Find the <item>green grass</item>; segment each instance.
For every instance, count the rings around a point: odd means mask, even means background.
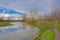
[[[42,24],[45,24],[46,26],[46,24],[51,26],[52,27],[57,27],[60,32],[60,22],[56,24],[57,23],[51,22],[47,21],[49,22],[45,22]]]
[[[32,22],[27,22],[27,24],[29,24],[33,26],[38,27],[40,23],[36,21],[30,21]]]
[[[57,24],[56,25],[56,26],[60,32],[60,23],[59,23]]]
[[[13,25],[9,22],[0,22],[0,27],[3,27]]]
[[[48,29],[50,30],[45,30],[45,31],[39,34],[39,36],[38,36],[33,40],[54,40],[54,34],[53,30]]]
[[[54,34],[53,30],[49,29],[47,29],[46,25],[45,27],[46,23],[48,25],[54,26],[53,25],[55,24],[52,22],[46,22],[42,23],[45,24],[44,26],[43,24],[41,28],[40,28],[41,30],[40,34],[33,40],[54,40]],[[35,21],[31,22],[28,22],[28,24],[30,24],[36,27],[40,27],[38,25],[41,24],[39,22]]]
[[[40,34],[33,40],[54,40],[54,35],[55,35],[53,30],[51,29],[49,29],[45,26],[47,25],[52,27],[50,28],[55,27],[57,27],[60,32],[60,21],[59,23],[55,23],[51,21],[47,21],[49,22],[43,22],[41,23],[45,25],[41,25],[43,26],[40,28],[42,32],[40,32]],[[27,23],[36,27],[41,27],[38,25],[42,24],[36,21],[32,21],[34,22],[29,22]]]
[[[54,26],[55,23],[53,22],[47,21],[49,22],[43,22],[43,24],[48,25]]]

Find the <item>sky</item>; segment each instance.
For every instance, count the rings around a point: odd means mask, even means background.
[[[7,8],[0,6],[0,14],[2,14],[3,12],[3,14],[7,13],[12,14],[23,14],[23,12],[19,12],[19,11],[13,9]]]
[[[0,0],[0,6],[1,6],[12,9],[19,11],[25,12],[25,13],[29,11],[29,9],[34,8],[35,8],[39,9],[39,13],[44,13],[42,14],[47,13],[49,12],[56,7],[59,7],[60,9],[60,0]]]

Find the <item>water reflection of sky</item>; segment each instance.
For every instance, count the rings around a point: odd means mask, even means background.
[[[13,32],[16,32],[14,31],[25,29],[23,27],[23,23],[19,22],[14,22],[12,23],[13,25],[12,26],[8,26],[1,28],[0,29],[0,36],[3,35]]]
[[[4,29],[0,29],[0,35],[2,35],[12,32],[23,29],[24,28],[6,28]]]
[[[12,26],[0,28],[0,40],[32,40],[33,37],[39,33],[39,29],[35,27],[33,28],[29,27],[31,26],[28,25],[23,26],[25,25],[21,22],[16,22],[12,23],[13,25]],[[32,30],[32,29],[33,29],[33,33]]]
[[[8,32],[12,32],[20,29],[22,28],[7,28],[9,29],[5,28],[7,29],[0,29],[0,33]]]

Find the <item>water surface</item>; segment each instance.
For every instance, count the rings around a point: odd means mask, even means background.
[[[7,28],[7,26],[2,28],[1,26],[0,31],[0,40],[32,40],[34,36],[35,36],[39,33],[39,29],[35,27],[33,28],[30,26],[22,22],[14,22],[12,23],[13,25],[12,26],[8,26]]]

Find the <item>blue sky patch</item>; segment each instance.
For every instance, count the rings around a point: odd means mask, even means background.
[[[5,8],[4,7],[0,7],[0,13],[4,13],[13,14],[24,14],[22,12],[18,12],[14,10]]]

